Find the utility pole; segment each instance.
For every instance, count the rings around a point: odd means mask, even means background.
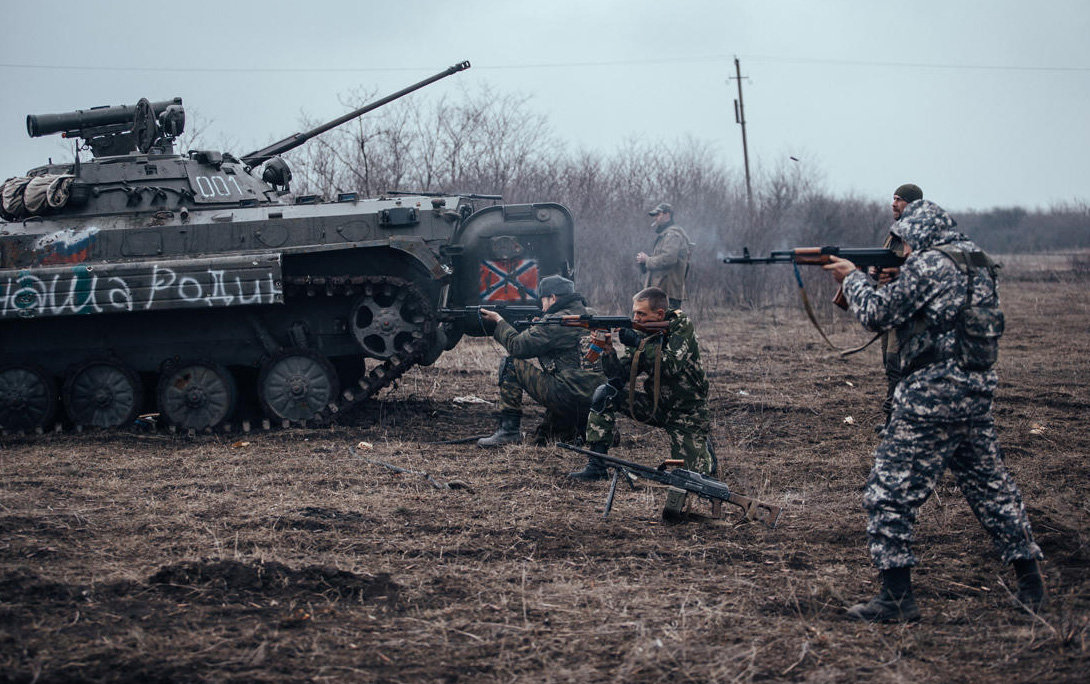
[[[733,61],[737,72],[733,80],[737,80],[738,96],[734,103],[736,123],[741,124],[747,196],[748,205],[752,208],[752,194],[746,133],[746,124],[742,91],[742,78],[740,72],[740,64],[739,60],[736,56]]]

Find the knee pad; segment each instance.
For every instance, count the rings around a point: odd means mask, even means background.
[[[597,387],[593,393],[590,407],[590,411],[595,413],[600,414],[609,408],[612,400],[618,393],[618,389],[610,384],[604,384]]]

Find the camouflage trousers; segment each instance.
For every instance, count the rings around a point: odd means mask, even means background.
[[[613,400],[613,404],[600,413],[591,410],[587,419],[586,440],[588,444],[612,444],[617,410],[640,422],[665,429],[670,440],[671,458],[683,460],[687,469],[706,475],[715,475],[711,470],[712,460],[708,448],[708,436],[710,432],[710,422],[706,408],[689,413],[663,412],[661,408],[652,416],[653,401],[651,396],[642,392],[636,392],[631,412],[627,394],[623,389]]]
[[[502,412],[521,413],[524,392],[546,409],[546,415],[540,430],[544,436],[557,435],[571,439],[581,435],[582,430],[580,424],[589,407],[590,397],[574,397],[572,391],[555,376],[543,371],[534,363],[521,359],[511,359],[511,366],[500,383],[500,394],[499,407]]]
[[[1039,559],[1044,556],[1034,540],[1019,490],[1003,464],[993,419],[989,416],[969,421],[946,423],[925,422],[895,413],[875,454],[875,463],[865,486],[863,506],[868,515],[867,533],[872,560],[880,570],[916,565],[916,559],[911,549],[914,539],[914,526],[919,508],[927,501],[946,469],[950,469],[969,506],[993,540],[1005,563],[1018,559]]]

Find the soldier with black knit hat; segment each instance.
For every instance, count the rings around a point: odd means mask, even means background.
[[[495,325],[493,338],[505,347],[509,355],[501,363],[499,377],[500,397],[499,427],[492,436],[478,440],[478,446],[489,447],[521,443],[522,400],[524,391],[546,409],[545,419],[535,432],[534,443],[543,444],[552,439],[572,440],[582,437],[582,428],[595,388],[606,381],[599,363],[596,369],[585,362],[585,342],[588,332],[584,329],[560,326],[533,326],[521,331],[517,330],[492,310],[481,310],[481,318]],[[540,281],[538,291],[544,314],[553,316],[593,314],[583,296],[576,292],[573,281],[558,275],[550,275]],[[537,357],[538,366],[530,360]]]

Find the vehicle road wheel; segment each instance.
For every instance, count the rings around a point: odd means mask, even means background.
[[[56,389],[52,378],[39,368],[27,365],[11,365],[0,368],[0,429],[15,432],[31,432],[48,425],[55,415],[57,399]]]
[[[215,427],[232,416],[237,405],[237,387],[234,379],[228,370],[219,364],[207,361],[187,361],[170,367],[160,376],[157,394],[160,413],[168,424],[185,429],[202,430]]]
[[[85,361],[68,373],[62,393],[67,414],[76,426],[107,428],[131,425],[140,411],[143,401],[143,386],[137,374],[121,362],[107,359]]]
[[[426,319],[423,310],[424,302],[412,294],[408,288],[387,283],[367,286],[365,292],[357,298],[351,313],[351,328],[354,336],[367,355],[379,359],[387,359],[404,350],[423,334],[422,329]]]
[[[279,353],[263,365],[258,381],[258,394],[263,410],[272,419],[301,423],[315,416],[337,397],[339,390],[337,374],[331,362],[323,355],[311,349],[291,348]]]

